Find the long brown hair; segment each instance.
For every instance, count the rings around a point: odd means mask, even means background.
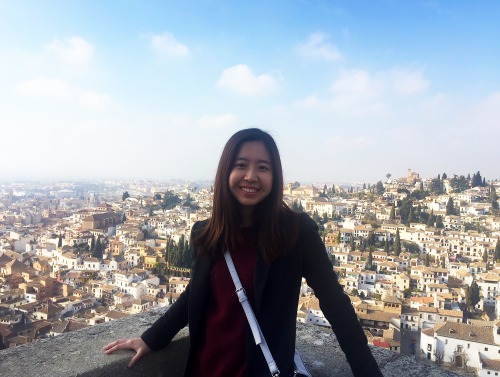
[[[232,247],[237,243],[241,234],[239,214],[236,201],[229,188],[229,177],[234,165],[237,154],[244,143],[258,141],[264,144],[270,156],[273,178],[271,191],[267,197],[255,207],[254,218],[258,226],[258,247],[265,260],[269,262],[284,254],[288,250],[295,245],[297,239],[298,217],[283,201],[283,174],[280,156],[275,140],[267,133],[257,128],[249,128],[237,132],[229,139],[224,148],[219,162],[215,179],[212,213],[206,226],[194,235],[193,242],[194,246],[199,248],[201,254],[214,255]]]

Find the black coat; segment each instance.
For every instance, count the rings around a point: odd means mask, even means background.
[[[322,241],[318,234],[317,226],[309,216],[303,213],[300,217],[299,235],[297,245],[283,256],[269,264],[264,261],[260,253],[257,253],[254,281],[254,311],[270,349],[282,376],[293,376],[293,362],[297,308],[302,276],[313,290],[320,303],[321,310],[331,325],[344,352],[355,376],[382,376],[367,344],[367,340],[348,297],[339,283]],[[191,280],[186,289],[179,298],[141,337],[153,351],[166,347],[179,330],[189,324],[190,348],[185,376],[189,376],[190,366],[193,362],[194,350],[203,335],[207,300],[210,294],[210,272],[214,257],[200,255],[196,260]],[[259,346],[255,345],[250,329],[247,330],[247,377],[269,377],[270,373]],[[205,223],[194,224],[193,233]]]

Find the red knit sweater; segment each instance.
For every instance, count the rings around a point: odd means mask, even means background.
[[[246,344],[247,321],[244,312],[235,292],[235,287],[222,254],[215,261],[211,271],[211,295],[208,301],[207,313],[204,337],[197,352],[198,363],[193,369],[193,377],[219,377],[223,376],[244,377],[246,364]],[[256,260],[257,242],[256,228],[251,227],[243,229],[243,242],[230,251],[241,282],[251,303],[254,297],[253,280]]]

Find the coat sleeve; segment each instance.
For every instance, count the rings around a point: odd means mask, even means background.
[[[348,361],[355,377],[374,377],[382,375],[367,343],[367,339],[357,317],[349,298],[344,292],[330,261],[324,245],[318,233],[318,228],[315,222],[308,216],[304,214],[301,218],[301,233],[300,240],[303,250],[303,274],[319,301],[321,310],[329,322]]]
[[[188,283],[186,289],[161,317],[148,329],[141,335],[142,340],[147,344],[149,348],[155,351],[166,347],[177,333],[188,324],[188,304],[191,287],[191,283]],[[194,233],[198,230],[202,223],[196,222],[193,227],[191,234],[190,247],[194,250],[192,242]],[[196,263],[195,252],[192,253],[194,261],[192,270],[195,269]]]

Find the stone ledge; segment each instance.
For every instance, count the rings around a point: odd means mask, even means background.
[[[145,356],[131,369],[127,365],[132,355],[132,351],[123,351],[110,355],[105,355],[102,350],[103,346],[116,339],[138,336],[154,322],[160,314],[157,310],[132,316],[63,335],[50,339],[43,339],[31,344],[0,351],[0,367],[1,375],[14,377],[47,376],[60,377],[66,376],[103,377],[117,375],[125,377],[139,376],[182,377],[188,348],[188,328],[181,330],[168,347],[164,350]],[[329,377],[334,376],[345,377],[352,376],[349,366],[335,336],[330,330],[297,323],[297,346],[314,377]],[[381,348],[373,347],[372,351],[385,377],[413,377],[430,376],[439,377],[459,375],[426,363],[420,363],[411,357],[403,356]]]

